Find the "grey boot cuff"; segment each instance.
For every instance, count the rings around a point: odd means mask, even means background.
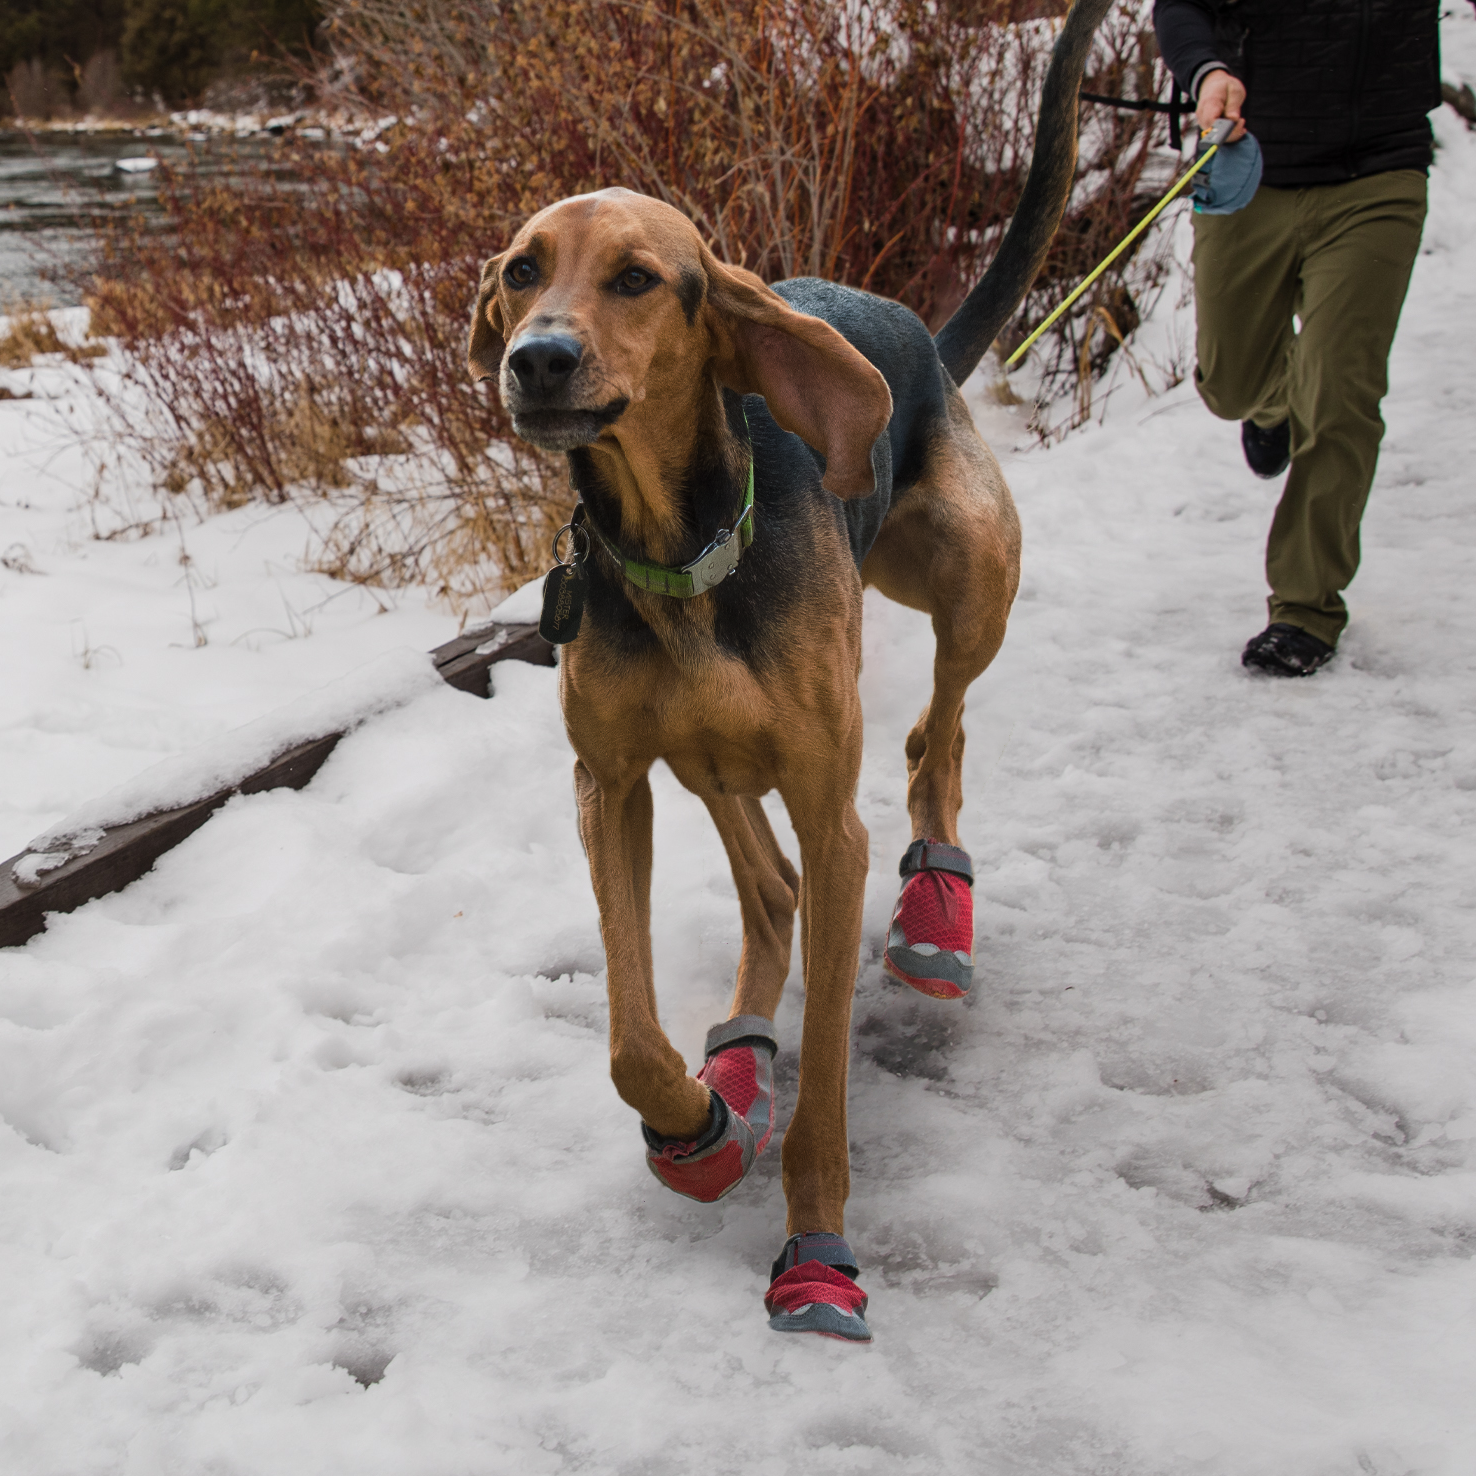
[[[739,1015],[713,1027],[708,1032],[705,1043],[705,1057],[709,1058],[719,1051],[736,1045],[741,1042],[766,1047],[771,1058],[777,1053],[778,1044],[772,1021],[763,1017],[750,1015]]]

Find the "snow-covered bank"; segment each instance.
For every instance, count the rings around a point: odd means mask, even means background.
[[[418,592],[371,592],[300,572],[313,533],[292,511],[251,506],[201,524],[169,520],[147,538],[128,531],[117,507],[92,500],[96,469],[70,438],[82,386],[74,369],[59,365],[1,375],[13,392],[36,397],[0,401],[0,670],[5,675],[0,697],[0,856],[10,855],[52,825],[168,754],[182,752],[254,720],[399,647],[423,651],[454,634],[454,623]],[[153,526],[154,500],[140,488],[134,512],[139,525]]]
[[[1273,493],[1240,465],[1235,429],[1210,420],[1187,385],[1007,467],[1026,525],[1026,579],[1004,651],[971,702],[963,834],[978,863],[980,986],[964,1008],[926,1002],[884,981],[877,963],[906,834],[902,737],[926,695],[927,625],[878,599],[868,603],[862,808],[874,849],[855,1022],[850,1220],[878,1342],[866,1352],[769,1334],[759,1301],[784,1225],[776,1154],[715,1208],[675,1199],[645,1173],[636,1125],[607,1080],[599,928],[577,837],[553,672],[501,667],[492,703],[437,688],[346,738],[309,789],[236,800],[135,887],[89,906],[0,960],[0,1465],[19,1476],[461,1476],[465,1473],[997,1473],[1001,1476],[1464,1476],[1476,1463],[1476,840],[1476,628],[1465,602],[1476,549],[1476,389],[1465,369],[1476,320],[1476,143],[1447,111],[1426,240],[1393,359],[1385,445],[1342,654],[1310,682],[1250,678],[1236,658],[1264,617],[1259,561]],[[390,613],[287,568],[292,524],[247,511],[184,532],[209,645],[197,648],[177,536],[94,544],[58,511],[74,498],[37,478],[0,494],[0,551],[23,541],[40,575],[0,569],[0,804],[15,845],[166,750],[241,722],[392,647],[434,645],[448,622],[410,600]],[[655,941],[664,1020],[690,1061],[725,1002],[739,951],[737,908],[722,851],[702,806],[660,776]],[[792,1107],[800,1006],[797,982],[780,1012],[780,1118]],[[1476,74],[1476,16],[1446,22],[1447,64]],[[46,405],[0,403],[0,446]],[[286,639],[314,602],[312,639]]]
[[[345,732],[436,688],[440,678],[429,654],[402,649],[387,654],[352,673],[227,734],[162,761],[86,804],[30,843],[30,853],[15,864],[14,872],[24,885],[33,885],[43,873],[89,851],[103,838],[103,831],[208,798],[240,785],[298,744]]]

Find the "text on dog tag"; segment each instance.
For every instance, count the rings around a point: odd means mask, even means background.
[[[558,645],[572,642],[578,634],[581,624],[587,585],[587,580],[579,562],[557,565],[545,578],[539,633],[551,644]]]

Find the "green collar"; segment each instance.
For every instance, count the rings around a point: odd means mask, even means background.
[[[754,535],[754,499],[755,489],[752,449],[745,496],[740,514],[732,529],[721,529],[711,544],[691,562],[678,568],[631,560],[602,532],[581,503],[576,511],[575,522],[583,521],[594,533],[605,549],[620,566],[626,579],[645,591],[685,599],[702,594],[715,587],[736,569],[743,549],[752,543]]]

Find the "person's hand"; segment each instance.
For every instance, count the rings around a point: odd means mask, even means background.
[[[1246,89],[1240,81],[1222,68],[1210,73],[1201,81],[1196,111],[1196,119],[1201,130],[1206,130],[1222,117],[1236,119],[1236,126],[1226,142],[1234,143],[1244,136],[1246,129],[1242,118],[1241,109],[1246,97]]]

